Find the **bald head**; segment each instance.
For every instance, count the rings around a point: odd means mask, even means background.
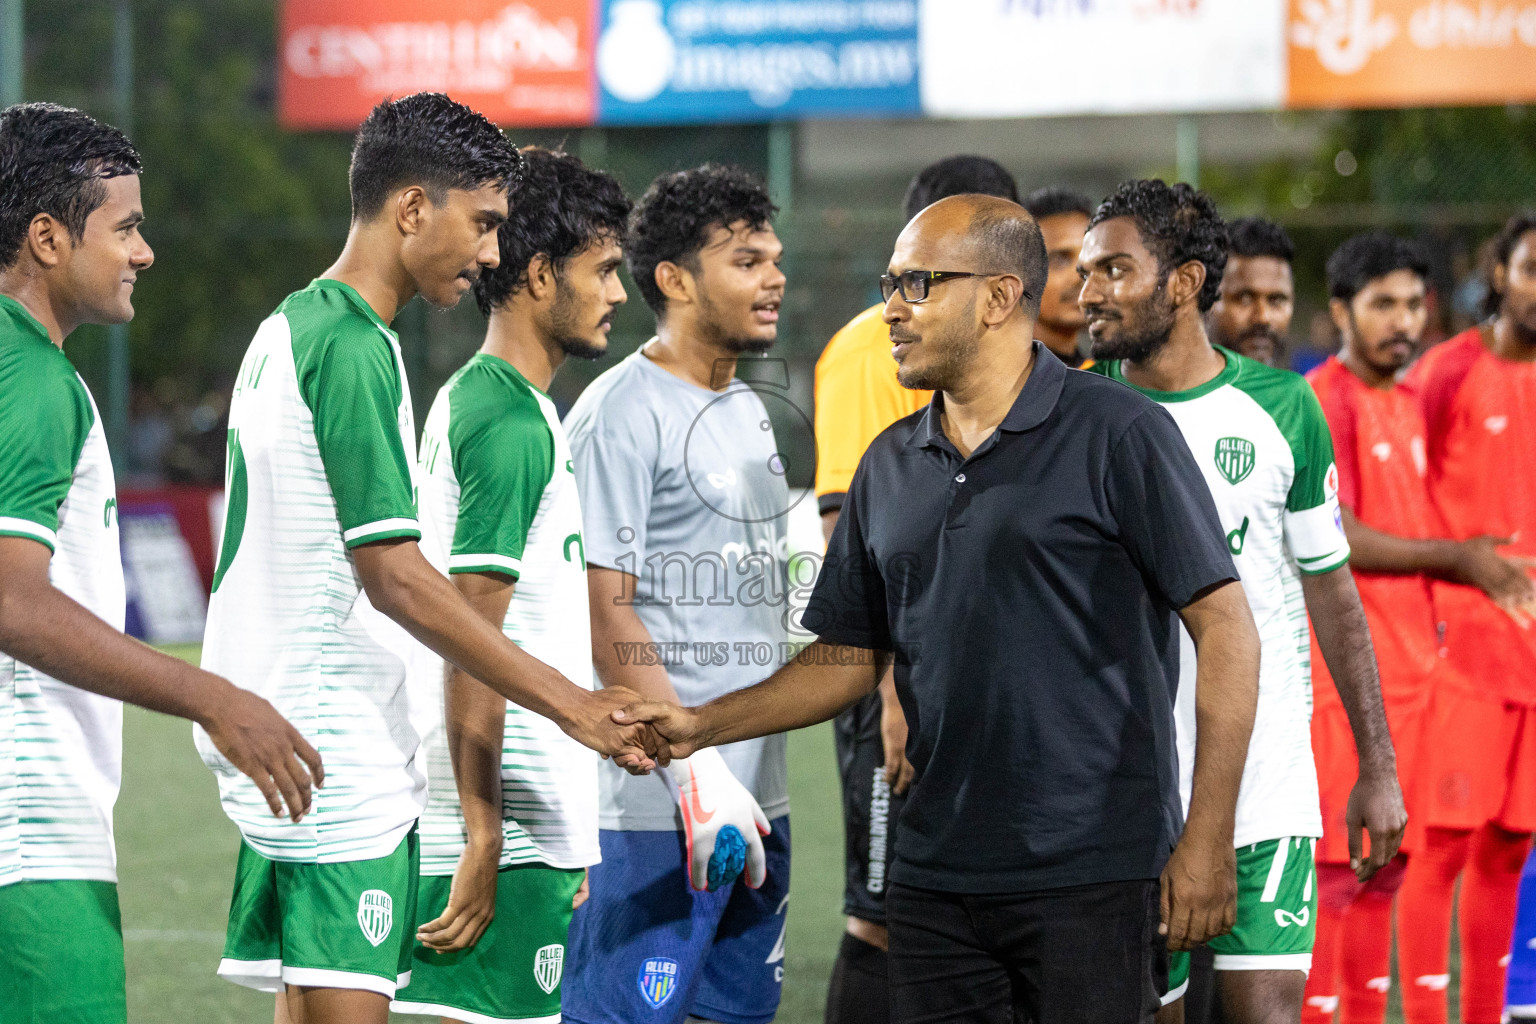
[[[898,239],[897,247],[928,269],[940,271],[965,271],[983,275],[1006,274],[1019,277],[1025,295],[1020,304],[1030,318],[1037,316],[1048,272],[1047,253],[1039,226],[1021,205],[1003,198],[970,194],[943,199],[925,208],[911,220]]]

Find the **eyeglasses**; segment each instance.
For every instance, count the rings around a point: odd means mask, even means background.
[[[887,301],[899,291],[903,299],[910,303],[920,303],[928,299],[932,285],[950,280],[993,275],[968,272],[954,272],[919,270],[910,270],[897,275],[885,274],[880,277],[880,288],[883,300]],[[1029,299],[1026,292],[1023,297]]]
[[[917,270],[910,270],[897,275],[885,274],[880,277],[880,288],[883,300],[888,301],[899,290],[904,300],[911,303],[923,302],[928,298],[932,284],[954,279],[974,277],[979,275],[969,272],[952,272]]]

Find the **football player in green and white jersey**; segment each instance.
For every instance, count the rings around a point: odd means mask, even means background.
[[[228,764],[253,778],[253,800],[269,815],[303,816],[323,777],[318,753],[264,699],[124,636],[125,597],[111,460],[98,409],[63,350],[64,339],[80,324],[124,324],[133,317],[133,281],[154,259],[142,234],[138,155],[124,134],[76,110],[35,102],[0,111],[0,1024],[40,1021],[121,1024],[126,1020],[125,978],[113,838],[113,809],[121,777],[122,701],[198,721]]]
[[[1262,648],[1259,703],[1236,812],[1237,914],[1233,932],[1211,941],[1224,1011],[1235,1024],[1299,1020],[1312,947],[1316,898],[1313,847],[1322,831],[1310,735],[1311,696],[1308,613],[1347,710],[1360,756],[1360,775],[1349,804],[1352,863],[1363,880],[1395,855],[1406,821],[1368,628],[1348,565],[1349,550],[1340,521],[1332,443],[1321,408],[1304,379],[1209,344],[1201,317],[1215,300],[1225,262],[1226,229],[1209,198],[1186,185],[1134,180],[1123,184],[1094,213],[1078,265],[1084,282],[1079,301],[1087,317],[1097,371],[1121,381],[1159,402],[1173,416],[1207,478],[1260,633]],[[1194,745],[1193,652],[1187,633],[1176,714],[1184,800],[1188,803]],[[1188,956],[1176,957],[1169,1003],[1178,997]],[[1361,825],[1371,834],[1369,857],[1361,853]]]
[[[489,320],[485,344],[440,390],[426,421],[419,460],[424,549],[480,614],[524,650],[581,686],[594,687],[581,512],[569,447],[554,404],[545,392],[567,356],[592,359],[604,355],[614,310],[627,299],[618,275],[629,201],[616,181],[563,153],[526,149],[524,179],[513,194],[509,218],[499,229],[501,266],[480,275],[475,296]],[[586,897],[586,868],[599,860],[597,758],[551,723],[506,699],[460,669],[445,671],[441,658],[425,657],[412,670],[413,707],[430,793],[421,821],[421,877],[411,983],[397,993],[393,1010],[473,1023],[559,1020],[565,948],[572,911]]]
[[[219,778],[221,801],[243,835],[221,976],[277,994],[277,1024],[384,1024],[390,999],[409,979],[419,866],[416,824],[427,795],[408,698],[407,668],[422,644],[582,742],[638,771],[652,766],[631,730],[619,729],[609,716],[626,698],[592,691],[521,650],[474,608],[422,554],[417,514],[414,423],[397,338],[387,325],[414,294],[439,308],[452,307],[499,258],[497,234],[523,161],[490,121],[441,94],[422,93],[377,105],[358,131],[349,174],[354,217],[342,255],[317,281],[288,297],[259,329],[244,358],[231,405],[227,473],[228,505],[209,612],[203,661],[286,712],[325,756],[329,781],[304,823],[275,825],[259,814],[254,792],[199,735],[199,747]]]

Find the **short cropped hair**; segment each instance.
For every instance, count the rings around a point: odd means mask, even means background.
[[[1092,202],[1085,194],[1066,186],[1048,186],[1036,190],[1028,195],[1021,203],[1037,222],[1049,217],[1070,213],[1077,213],[1090,218],[1094,210]]]
[[[1206,268],[1206,278],[1197,299],[1200,312],[1208,311],[1218,298],[1227,256],[1228,230],[1210,197],[1185,183],[1170,185],[1159,179],[1140,179],[1124,182],[1100,204],[1090,221],[1090,227],[1114,218],[1127,217],[1134,221],[1145,245],[1158,259],[1160,272],[1165,279],[1175,268],[1191,261],[1200,261]]]
[[[1491,265],[1487,269],[1487,289],[1484,299],[1484,315],[1489,318],[1499,313],[1503,298],[1495,289],[1492,271],[1494,267],[1507,267],[1515,249],[1526,234],[1536,230],[1536,211],[1528,210],[1516,215],[1508,220],[1492,241]]]
[[[1271,257],[1290,263],[1294,258],[1294,244],[1285,230],[1278,224],[1262,217],[1244,217],[1232,221],[1228,226],[1228,255],[1248,258]]]
[[[421,185],[433,203],[441,203],[450,189],[472,190],[488,186],[513,188],[522,175],[523,160],[514,146],[494,124],[477,112],[441,93],[419,93],[377,104],[362,123],[355,138],[349,174],[353,221],[371,218],[380,211],[391,194],[410,185]]]
[[[1335,250],[1325,265],[1330,297],[1349,303],[1372,281],[1399,270],[1409,270],[1421,279],[1427,279],[1430,272],[1430,263],[1422,248],[1415,242],[1379,231],[1368,231],[1350,237]]]
[[[1023,306],[1031,316],[1038,315],[1041,296],[1046,284],[1048,272],[1048,256],[1041,231],[1036,221],[1020,208],[1010,210],[989,205],[974,215],[968,230],[968,236],[982,267],[989,271],[1017,274],[1021,279],[1025,295]]]
[[[664,174],[654,180],[636,204],[630,216],[625,248],[629,270],[645,302],[658,316],[665,315],[666,299],[655,280],[655,269],[662,262],[694,266],[712,228],[744,224],[756,231],[768,226],[777,210],[760,179],[743,168],[709,163],[692,169]]]
[[[910,220],[928,206],[942,199],[964,194],[983,194],[1019,202],[1018,189],[1014,177],[996,161],[981,156],[959,155],[942,159],[924,168],[910,181],[904,200],[906,219]]]
[[[563,152],[531,147],[521,150],[525,163],[524,177],[511,195],[509,217],[499,226],[500,265],[481,273],[474,287],[475,300],[484,316],[526,285],[530,262],[540,253],[548,257],[558,278],[567,260],[608,239],[622,242],[632,204],[612,175],[586,167],[579,159]]]
[[[142,172],[140,156],[124,133],[80,111],[50,103],[36,102],[13,105],[0,112],[0,270],[15,265],[32,221],[41,213],[58,219],[78,245],[90,214],[106,201],[105,179]]]

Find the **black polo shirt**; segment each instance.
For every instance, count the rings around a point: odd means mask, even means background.
[[[942,393],[927,408],[894,423],[873,442],[857,468],[803,622],[826,643],[896,651],[896,685],[910,728],[907,751],[918,775],[898,824],[892,880],[905,885],[961,893],[1016,892],[1158,876],[1182,827],[1172,708],[1180,664],[1175,611],[1212,585],[1238,578],[1208,488],[1173,419],[1155,403],[1120,383],[1066,367],[1037,341],[1031,376],[997,431],[964,460],[941,430]]]

